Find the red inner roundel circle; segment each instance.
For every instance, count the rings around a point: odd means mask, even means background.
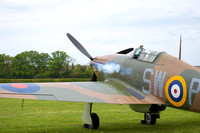
[[[24,89],[28,87],[27,85],[23,84],[12,84],[11,86],[15,88]]]

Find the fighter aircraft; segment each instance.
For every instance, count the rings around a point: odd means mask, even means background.
[[[67,35],[71,42],[86,56],[92,61],[90,63],[93,68],[94,72],[90,82],[74,82],[68,83],[64,82],[60,83],[4,83],[0,84],[0,97],[9,98],[34,99],[45,100],[67,101],[82,102],[86,103],[82,118],[82,121],[85,122],[84,127],[91,129],[98,129],[100,123],[98,115],[92,112],[92,104],[95,103],[120,104],[121,105],[125,104],[129,105],[131,109],[137,112],[144,113],[144,119],[139,123],[150,125],[156,123],[156,119],[160,118],[160,112],[166,109],[166,107],[171,107],[179,109],[192,111],[196,112],[200,112],[200,69],[192,66],[177,58],[170,55],[165,52],[150,51],[143,48],[135,49],[131,48],[123,50],[114,54],[103,56],[93,58],[79,42],[71,35],[68,32]],[[131,52],[128,56],[127,54]]]

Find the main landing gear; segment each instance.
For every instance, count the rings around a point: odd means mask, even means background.
[[[95,129],[98,129],[99,128],[99,124],[100,124],[98,115],[95,113],[91,113],[92,123],[93,124],[85,124],[84,123],[83,128]]]
[[[140,124],[154,125],[156,124],[156,119],[161,117],[160,116],[159,114],[155,114],[145,113],[144,116],[144,120],[141,120]]]
[[[130,106],[139,112],[144,113],[144,120],[141,120],[140,124],[153,125],[157,124],[156,123],[156,120],[160,118],[160,111],[166,110],[165,109],[166,107],[165,106],[151,105],[145,105],[147,106],[143,105],[142,106],[136,105],[138,106]],[[100,121],[98,115],[96,113],[92,113],[92,104],[94,103],[87,103],[85,107],[85,109],[83,113],[82,120],[82,121],[86,123],[86,124],[83,125],[84,128],[93,129],[98,129],[100,124]],[[147,108],[145,111],[145,107]],[[141,110],[142,108],[143,112]]]
[[[92,109],[92,103],[87,103],[82,117],[82,121],[83,121],[88,124],[84,124],[83,127],[85,128],[94,129],[98,129],[100,124],[100,121],[98,115],[95,113],[91,113]]]

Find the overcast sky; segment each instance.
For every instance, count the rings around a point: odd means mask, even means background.
[[[64,51],[79,63],[84,64],[88,63],[89,59],[80,53],[72,44],[67,37],[66,33],[72,34],[88,51],[93,57],[102,55],[115,53],[124,49],[132,47],[137,47],[142,44],[145,48],[158,51],[165,51],[170,54],[177,57],[179,49],[179,38],[181,33],[183,38],[182,43],[182,59],[187,62],[193,65],[200,65],[200,7],[199,9],[200,1],[198,0],[116,0],[0,0],[0,54],[4,53],[8,55],[14,56],[24,51],[35,50],[39,52],[51,53],[57,50]]]

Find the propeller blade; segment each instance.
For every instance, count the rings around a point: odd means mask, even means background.
[[[92,81],[97,81],[97,77],[95,73],[93,73],[91,80]]]
[[[87,51],[74,37],[68,33],[67,32],[67,36],[71,42],[75,45],[78,50],[79,48],[79,52],[80,51],[86,56],[89,58],[91,59],[89,60],[93,60],[94,59]]]
[[[123,50],[119,52],[116,53],[118,54],[127,54],[134,50],[134,48],[130,48]]]

